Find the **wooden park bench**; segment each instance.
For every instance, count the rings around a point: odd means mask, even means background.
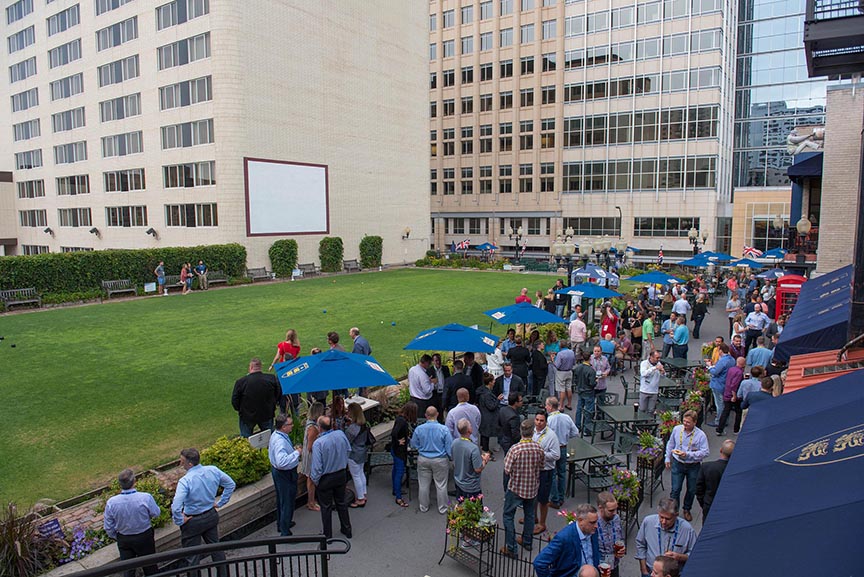
[[[37,304],[41,309],[41,297],[37,292],[35,288],[31,287],[32,288],[0,290],[0,300],[4,304],[4,309],[8,311],[12,306],[26,304]]]
[[[320,274],[320,270],[318,266],[313,263],[302,263],[297,265],[297,269],[301,271],[303,277],[315,276]]]
[[[228,278],[223,271],[218,270],[208,272],[207,277],[208,285],[219,284],[228,284]]]
[[[343,260],[343,265],[345,272],[357,272],[361,271],[360,265],[357,259],[353,259],[349,260]]]
[[[101,281],[102,288],[107,293],[107,297],[110,299],[112,295],[117,294],[130,293],[135,296],[137,293],[136,285],[129,279],[120,279],[118,280],[105,280]]]
[[[253,282],[257,280],[271,280],[271,273],[267,271],[265,267],[260,267],[258,268],[247,268],[247,277],[251,279]]]
[[[180,275],[165,275],[165,282],[164,289],[169,291],[172,289],[182,289],[183,285],[180,280]]]

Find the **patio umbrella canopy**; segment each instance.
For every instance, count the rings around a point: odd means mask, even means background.
[[[712,251],[706,251],[699,254],[698,256],[703,256],[711,261],[726,262],[734,260],[734,257],[725,253],[718,252]]]
[[[734,262],[730,262],[728,266],[733,267],[747,267],[754,270],[763,268],[762,264],[756,261],[747,258],[743,258]]]
[[[487,242],[484,243],[476,246],[475,249],[483,251],[492,251],[499,250],[497,246],[491,243]]]
[[[564,322],[562,318],[537,307],[529,303],[519,303],[486,311],[482,314],[489,316],[502,324],[539,324],[560,323]]]
[[[494,335],[456,323],[450,324],[422,331],[410,342],[405,346],[403,350],[461,351],[474,352],[494,352],[499,338]]]
[[[774,248],[767,251],[763,253],[762,258],[769,259],[783,259],[789,251],[783,248]]]
[[[860,554],[861,520],[864,516],[864,491],[860,488],[864,474],[864,386],[864,371],[860,370],[752,406],[723,477],[706,522],[684,569],[684,576],[723,577],[733,574],[802,577],[814,574],[828,576],[861,576],[862,572]]]
[[[712,262],[706,257],[701,256],[703,255],[699,255],[677,263],[679,266],[690,267],[706,267]]]
[[[284,395],[347,388],[380,386],[397,384],[396,380],[371,356],[349,353],[332,349],[323,353],[303,357],[290,361],[278,364],[274,367]]]
[[[640,283],[658,285],[666,285],[670,284],[683,283],[684,281],[673,276],[659,271],[652,271],[652,272],[641,274],[630,278],[629,280]]]
[[[583,283],[555,291],[555,294],[580,297],[587,299],[611,298],[623,296],[621,294],[611,290],[592,283]]]
[[[761,273],[755,276],[761,279],[766,279],[773,280],[784,276],[788,273],[783,269],[776,268]]]
[[[575,276],[591,278],[602,279],[607,277],[606,271],[590,263],[585,266],[574,270],[572,274]]]

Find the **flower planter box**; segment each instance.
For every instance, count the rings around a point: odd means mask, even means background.
[[[665,463],[663,453],[652,460],[641,457],[637,459],[637,471],[641,484],[643,501],[645,492],[649,493],[650,506],[653,507],[653,494],[657,487],[662,486],[662,477],[665,467]]]
[[[494,557],[496,549],[496,528],[489,529],[473,528],[460,531],[451,531],[446,534],[444,553],[439,561],[439,566],[445,557],[449,557],[479,576],[491,575],[494,564]]]

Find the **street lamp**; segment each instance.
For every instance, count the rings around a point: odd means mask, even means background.
[[[812,224],[808,218],[802,215],[801,219],[796,224],[796,228],[799,238],[799,248],[803,253],[807,253],[806,239],[812,227]]]
[[[518,263],[520,260],[520,242],[523,237],[523,229],[521,225],[514,231],[513,227],[509,227],[508,232],[508,237],[511,241],[515,238],[516,244],[516,248],[514,256],[514,260]]]
[[[623,265],[628,245],[628,244],[625,240],[619,239],[614,245],[618,256],[621,260]]]
[[[695,227],[691,227],[688,233],[688,238],[693,246],[693,256],[698,255],[700,251],[699,247],[700,235],[701,237],[702,244],[704,248],[704,246],[707,241],[708,233],[704,232],[700,233]]]
[[[573,256],[575,252],[575,246],[567,238],[563,239],[560,235],[558,235],[552,245],[552,253],[556,263],[556,268],[561,268],[562,261],[565,264],[567,271],[568,284],[573,268]]]
[[[583,241],[579,243],[578,247],[580,256],[583,262],[583,267],[587,265],[594,247],[587,239],[583,239]]]

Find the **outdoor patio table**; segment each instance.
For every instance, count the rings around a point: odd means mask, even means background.
[[[704,361],[699,359],[694,360],[675,358],[665,358],[660,360],[667,368],[673,377],[683,377],[687,375],[690,370],[704,365]]]
[[[569,474],[567,492],[570,497],[575,497],[575,482],[577,475],[578,468],[580,464],[587,464],[594,459],[605,458],[608,454],[578,436],[570,439],[567,445],[567,454],[568,470]],[[590,466],[586,466],[582,471],[584,478],[589,502],[590,498],[591,483]]]
[[[634,412],[633,406],[602,406],[598,408],[606,415],[608,421],[614,428],[623,433],[636,433],[637,425],[655,424],[655,419],[653,415],[640,411]]]

